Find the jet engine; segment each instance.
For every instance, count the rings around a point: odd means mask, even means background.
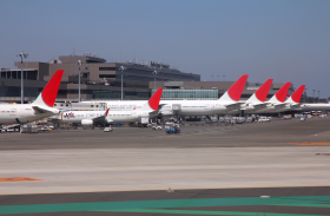
[[[113,120],[109,118],[107,118],[105,119],[108,124],[114,123],[113,122]]]
[[[93,125],[93,120],[89,119],[84,119],[81,121],[81,125]]]

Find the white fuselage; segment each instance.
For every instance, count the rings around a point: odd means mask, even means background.
[[[32,107],[32,105],[28,104],[1,104],[0,107],[0,125],[4,124],[19,123],[24,124],[30,122],[31,122],[54,115],[55,113],[51,114],[50,112],[44,113],[37,113]]]
[[[98,118],[99,118],[99,122],[105,121],[103,122],[106,123],[118,123],[133,122],[138,121],[139,116],[140,117],[147,117],[152,118],[156,116],[156,115],[149,114],[149,112],[141,110],[127,109],[123,111],[111,111],[111,107],[109,112],[107,116],[105,116],[105,111],[74,111],[64,112],[58,115],[52,117],[53,120],[62,123],[66,123],[81,124],[83,120],[92,120]]]
[[[326,110],[330,110],[330,104],[324,103],[316,103],[314,104],[308,103],[304,104],[300,104],[300,107],[298,108],[293,109],[293,110],[302,111],[317,111]]]
[[[83,119],[93,119],[104,115],[105,111],[70,111],[66,112],[63,112],[58,115],[52,117],[52,120],[62,123],[69,123],[80,124]]]
[[[161,108],[160,107],[159,113],[163,116],[170,116],[174,115],[185,116],[196,116],[203,115],[220,114],[224,114],[230,111],[226,108],[226,104],[217,100],[161,100],[159,104],[160,104]],[[147,101],[138,101],[102,101],[106,103],[108,108],[116,107],[117,109],[130,107],[138,109],[142,107]]]

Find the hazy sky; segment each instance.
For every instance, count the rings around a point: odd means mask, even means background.
[[[201,74],[202,80],[211,81],[214,74],[214,80],[220,79],[235,80],[242,74],[250,74],[249,82],[263,82],[268,78],[274,78],[275,83],[291,81],[296,88],[302,84],[306,84],[308,95],[312,96],[312,89],[321,90],[320,97],[330,97],[330,0],[288,0],[264,1],[232,0],[228,1],[212,0],[152,0],[84,1],[59,0],[55,1],[35,0],[0,0],[0,29],[0,67],[14,68],[14,62],[20,60],[16,56],[21,50],[29,54],[28,61],[39,61],[46,62],[55,57],[72,54],[75,47],[76,55],[81,55],[85,52],[97,53],[108,61],[121,61],[130,60],[136,57],[138,62],[150,60],[167,63],[184,72]]]

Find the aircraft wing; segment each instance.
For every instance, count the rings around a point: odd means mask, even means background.
[[[158,110],[156,111],[149,112],[149,116],[157,116],[159,112]]]
[[[107,123],[106,118],[106,116],[104,115],[102,116],[100,116],[93,119],[94,124],[95,123],[102,124],[106,124]]]
[[[104,114],[104,115],[94,118],[93,117],[93,121],[94,123],[103,124],[107,124],[108,122],[106,118],[110,109],[109,107]]]
[[[10,128],[18,126],[20,126],[20,124],[17,124],[17,121],[16,124],[13,123],[1,125],[4,127],[2,128]]]

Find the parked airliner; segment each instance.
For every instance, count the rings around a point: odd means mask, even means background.
[[[266,99],[272,84],[273,80],[274,79],[268,79],[264,84],[260,86],[256,92],[252,94],[252,96],[246,101],[242,101],[242,103],[239,109],[232,112],[229,113],[231,114],[235,114],[246,113],[254,113],[255,111],[266,107],[265,101]]]
[[[35,101],[31,104],[0,104],[0,125],[5,124],[23,124],[41,119],[52,116],[55,114],[59,113],[59,110],[53,107],[56,98],[64,70],[58,70],[44,88]]]
[[[265,113],[276,112],[286,106],[286,104],[284,103],[288,92],[291,84],[291,82],[287,82],[278,90],[276,94],[273,95],[271,99],[265,102],[267,104],[266,107],[258,110],[254,111],[254,113]]]
[[[200,115],[223,114],[239,108],[241,103],[245,103],[239,101],[247,81],[248,75],[243,75],[217,100],[161,100],[160,103],[162,106],[159,111],[158,118],[175,115],[180,116],[196,116]],[[111,109],[111,107],[122,108],[126,107],[138,108],[142,107],[145,101],[97,101],[107,103],[107,107]],[[91,103],[93,102],[87,101],[84,103]]]
[[[99,124],[101,125],[105,125],[118,122],[124,123],[125,122],[135,122],[141,120],[141,118],[147,121],[151,118],[156,117],[158,114],[159,104],[163,89],[159,88],[153,95],[149,100],[145,102],[143,106],[139,108],[126,109],[121,111],[114,110],[113,111],[111,107],[106,110],[106,112],[102,111],[74,111],[64,112],[59,115],[53,117],[52,119],[54,122],[63,123],[82,124],[80,125],[86,126]]]

